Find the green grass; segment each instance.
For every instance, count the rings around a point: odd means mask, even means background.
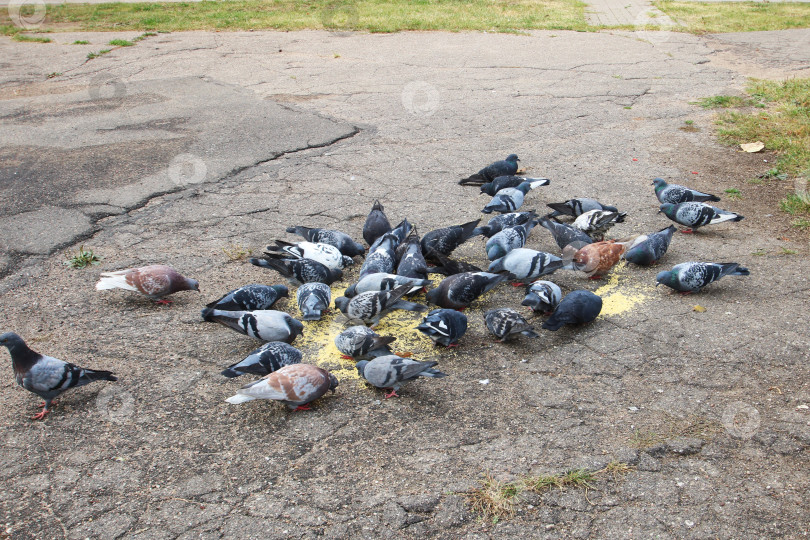
[[[716,2],[691,2],[660,0],[652,4],[683,26],[683,30],[696,34],[709,33],[763,31],[810,27],[810,3]]]
[[[109,45],[123,47],[129,47],[134,45],[135,43],[132,41],[120,39],[115,39],[108,42]]]
[[[51,43],[52,41],[51,39],[46,37],[30,36],[18,33],[13,36],[13,40],[20,42],[26,42],[47,43]]]
[[[95,265],[99,264],[102,258],[94,253],[92,250],[85,250],[83,244],[77,251],[77,252],[65,260],[65,264],[75,269],[83,268],[91,265]]]
[[[86,40],[77,40],[72,43],[72,44],[77,45],[83,45],[90,44],[90,42]]]
[[[724,190],[724,191],[727,195],[729,199],[741,199],[742,195],[739,189],[735,188],[729,188]]]
[[[795,220],[790,224],[794,227],[803,230],[807,230],[810,226],[810,219],[802,218],[800,218]]]
[[[780,201],[780,209],[792,216],[808,213],[810,210],[810,205],[808,201],[796,194],[790,194]]]
[[[755,104],[752,100],[738,96],[719,95],[717,96],[705,97],[695,102],[689,102],[692,104],[697,104],[706,109],[750,106]]]
[[[89,60],[99,57],[110,52],[112,50],[110,49],[103,49],[97,52],[92,52],[88,53],[87,58]]]

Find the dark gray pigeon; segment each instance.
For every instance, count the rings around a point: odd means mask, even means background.
[[[336,230],[316,228],[310,228],[302,226],[295,226],[286,228],[286,232],[298,235],[313,243],[322,243],[331,245],[339,249],[342,254],[351,257],[361,255],[365,253],[365,249],[362,244],[356,242],[347,234]]]
[[[492,289],[497,285],[508,278],[508,276],[484,272],[463,272],[446,277],[436,288],[429,291],[426,296],[428,302],[449,309],[463,310],[479,297]]]
[[[744,217],[732,212],[723,210],[707,204],[699,202],[688,202],[676,204],[666,203],[660,205],[660,212],[662,212],[670,219],[675,222],[688,227],[688,229],[682,230],[683,233],[692,233],[700,227],[711,224],[716,224],[728,221],[741,221]]]
[[[224,311],[207,308],[202,313],[204,321],[217,322],[238,332],[263,341],[283,341],[291,344],[298,335],[303,334],[303,324],[285,312],[273,310],[238,311]]]
[[[309,259],[298,259],[288,260],[284,259],[252,258],[248,262],[260,267],[270,268],[275,270],[288,279],[288,281],[294,285],[300,285],[304,283],[320,282],[329,285],[342,278],[342,271],[339,269],[331,269],[316,261]]]
[[[525,318],[516,311],[510,308],[499,308],[486,311],[484,316],[486,325],[490,332],[499,340],[503,342],[510,336],[516,334],[521,334],[535,338],[539,336]]]
[[[363,276],[358,282],[351,285],[344,291],[344,297],[351,298],[358,294],[366,292],[372,292],[392,290],[397,287],[403,285],[409,285],[413,288],[419,289],[425,287],[430,284],[430,280],[426,279],[411,278],[395,274],[381,273],[374,273]]]
[[[589,235],[579,229],[567,224],[560,223],[548,215],[540,218],[537,223],[549,230],[558,246],[563,250],[568,246],[572,246],[576,250],[594,241]]]
[[[676,184],[669,184],[664,180],[660,178],[655,178],[652,183],[655,187],[655,193],[660,203],[668,203],[677,204],[685,202],[702,202],[711,201],[715,202],[720,201],[720,198],[714,195],[704,193]]]
[[[454,309],[436,309],[431,311],[416,328],[421,332],[426,335],[436,344],[440,344],[446,347],[456,347],[460,338],[466,333],[467,327],[467,316],[461,312]]]
[[[529,219],[526,223],[504,229],[492,236],[487,242],[485,247],[488,259],[491,261],[503,257],[509,252],[513,250],[524,246],[530,232],[536,223],[533,219]]]
[[[488,272],[508,272],[513,280],[520,282],[530,282],[544,275],[552,273],[563,266],[562,259],[548,253],[525,248],[518,248],[508,253],[503,257],[492,262],[488,267]]]
[[[433,250],[427,258],[434,262],[435,266],[428,267],[428,273],[439,273],[447,276],[467,272],[480,272],[483,270],[474,265],[463,261],[453,260]]]
[[[389,232],[397,238],[397,245],[394,247],[398,247],[406,239],[413,229],[413,226],[409,223],[407,219],[404,220]]]
[[[507,176],[516,175],[518,168],[519,157],[515,154],[511,154],[503,160],[494,162],[483,168],[477,173],[457,182],[462,185],[479,185],[492,181],[496,178],[502,176]]]
[[[111,272],[102,272],[100,279],[95,286],[96,290],[103,290],[119,288],[136,292],[148,297],[160,304],[169,304],[172,302],[162,298],[177,292],[187,290],[194,290],[199,292],[199,284],[197,280],[187,278],[171,267],[166,265],[151,265]]]
[[[353,298],[340,297],[335,300],[335,305],[351,320],[360,320],[367,324],[372,322],[372,327],[376,326],[382,317],[394,310],[399,309],[410,311],[424,311],[428,309],[423,305],[405,301],[400,299],[405,294],[413,287],[404,285],[390,291],[368,292],[359,294]]]
[[[375,200],[371,210],[363,227],[363,237],[369,246],[373,245],[378,238],[389,232],[392,228],[384,212],[384,208],[377,199]]]
[[[329,286],[323,283],[307,283],[300,286],[296,292],[297,301],[299,308],[302,313],[302,320],[309,321],[320,320],[323,311],[328,310],[331,300],[331,290]]]
[[[575,290],[564,297],[557,306],[552,315],[542,324],[542,328],[553,331],[557,330],[566,324],[578,324],[587,323],[595,320],[601,311],[602,307],[602,299],[598,295],[586,290]]]
[[[561,215],[568,215],[576,218],[582,214],[591,210],[604,210],[614,212],[619,212],[616,207],[605,205],[592,198],[575,198],[559,203],[549,203],[547,206],[554,210],[549,216],[554,217]]]
[[[623,256],[624,259],[637,265],[648,266],[655,264],[666,252],[676,229],[675,225],[671,225],[654,233],[637,237],[631,246]]]
[[[511,175],[509,176],[501,176],[496,178],[492,181],[482,185],[481,188],[481,193],[493,196],[499,191],[503,189],[516,187],[524,182],[538,182],[538,185],[550,185],[550,180],[546,178],[531,178]]]
[[[407,238],[406,241],[401,244],[402,252],[398,257],[397,274],[404,277],[426,280],[428,272],[427,264],[423,255],[420,241],[418,236],[414,230]]]
[[[659,272],[656,277],[656,286],[662,284],[682,293],[698,292],[703,287],[727,275],[749,276],[751,272],[737,263],[721,263],[685,262],[674,266],[671,270]]]
[[[381,356],[393,354],[389,346],[397,338],[392,336],[381,336],[369,328],[363,325],[356,325],[348,328],[335,337],[335,344],[338,349],[346,359],[356,359],[366,357],[372,357]]]
[[[527,293],[520,305],[531,307],[532,311],[548,314],[552,313],[561,300],[562,294],[561,288],[551,281],[537,280],[530,284],[527,288]]]
[[[360,279],[370,274],[383,273],[394,273],[396,266],[396,255],[395,251],[399,242],[395,234],[387,233],[381,237],[372,245],[359,273]]]
[[[422,252],[425,256],[430,257],[433,252],[437,252],[443,255],[448,256],[460,245],[478,234],[476,227],[480,220],[476,220],[463,224],[434,230],[425,234],[421,240]]]
[[[285,366],[300,363],[303,355],[300,350],[286,343],[278,341],[270,341],[253,351],[241,361],[230,366],[220,373],[224,376],[230,378],[238,377],[245,374],[264,376]]]
[[[475,232],[489,238],[506,228],[520,225],[526,222],[535,215],[533,210],[525,212],[520,212],[501,214],[492,217],[486,225],[476,228]]]
[[[505,213],[509,213],[513,212],[522,206],[526,194],[532,189],[546,184],[543,179],[532,182],[524,182],[514,188],[509,188],[503,189],[497,192],[489,203],[482,209],[482,213],[489,214],[493,212]]]
[[[281,298],[288,297],[288,288],[283,285],[277,285],[269,286],[258,284],[250,284],[228,292],[217,300],[207,304],[207,307],[227,311],[246,311],[270,309]]]
[[[98,380],[117,381],[112,372],[82,368],[75,365],[31,350],[20,336],[12,332],[8,332],[0,335],[0,345],[7,347],[12,359],[12,365],[17,384],[25,389],[38,395],[44,400],[43,410],[34,416],[33,420],[41,420],[48,414],[53,400],[60,395],[71,388],[88,384]]]
[[[384,398],[399,397],[397,392],[404,383],[420,377],[441,378],[447,375],[433,368],[438,362],[420,362],[409,358],[405,358],[395,355],[379,356],[370,361],[364,360],[357,362],[356,367],[360,375],[376,388],[391,389],[390,393],[386,394]]]

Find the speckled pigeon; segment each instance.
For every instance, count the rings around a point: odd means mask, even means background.
[[[199,291],[199,285],[197,280],[187,278],[170,266],[162,265],[151,265],[111,272],[102,272],[100,280],[95,286],[96,290],[102,290],[119,288],[137,292],[150,298],[158,303],[168,304],[172,302],[161,298],[179,291],[190,290]]]
[[[398,256],[397,275],[405,277],[426,280],[428,272],[427,264],[423,255],[420,241],[418,235],[413,231],[400,246],[401,252]]]
[[[720,198],[714,195],[704,193],[676,184],[669,184],[664,180],[660,178],[655,178],[652,183],[655,187],[655,193],[660,203],[668,203],[677,204],[685,202],[703,202],[710,201],[715,202],[720,201]]]
[[[446,374],[433,368],[438,362],[420,362],[409,358],[405,358],[395,355],[388,355],[375,358],[371,361],[363,360],[356,363],[356,367],[360,375],[376,388],[391,389],[390,393],[386,394],[384,398],[399,397],[397,391],[405,383],[419,377],[440,378],[447,376]]]
[[[380,237],[389,232],[392,228],[385,214],[383,205],[377,200],[375,200],[372,209],[368,215],[363,228],[363,237],[366,242],[370,246]]]
[[[503,257],[492,262],[488,267],[488,272],[508,272],[516,282],[530,282],[544,275],[550,274],[563,266],[562,259],[549,253],[525,248],[518,248],[508,253]]]
[[[742,220],[743,216],[729,211],[725,211],[705,203],[697,202],[686,202],[677,204],[665,203],[660,205],[660,212],[662,212],[670,219],[675,222],[688,227],[688,229],[682,230],[683,233],[692,233],[700,227],[711,224],[716,224],[728,221],[732,221],[737,222]]]
[[[287,278],[290,283],[294,285],[300,285],[304,283],[318,282],[323,283],[330,284],[342,278],[343,275],[341,270],[328,268],[319,262],[308,259],[300,259],[286,260],[284,259],[252,258],[248,261],[256,266],[274,269]]]
[[[493,196],[500,190],[508,188],[514,188],[525,182],[533,182],[538,183],[536,187],[548,185],[550,184],[550,180],[546,178],[533,178],[510,175],[508,176],[501,176],[496,178],[492,181],[482,185],[480,192],[492,196]]]
[[[306,410],[310,409],[308,404],[324,395],[329,389],[334,393],[338,383],[336,377],[324,369],[308,364],[299,363],[282,367],[259,380],[248,384],[237,391],[236,395],[225,400],[230,404],[239,404],[258,399],[266,399],[278,401],[295,410]]]
[[[576,250],[594,241],[590,236],[581,230],[570,225],[558,222],[549,216],[543,216],[536,222],[550,231],[555,241],[560,248],[564,250],[568,246],[573,246]]]
[[[654,233],[637,237],[631,246],[623,256],[625,260],[641,266],[649,266],[655,264],[666,252],[671,241],[673,234],[677,229],[673,224],[668,227],[660,230]]]
[[[392,353],[391,349],[387,346],[397,339],[392,336],[381,336],[369,328],[363,325],[356,325],[348,328],[335,337],[335,345],[342,354],[344,358],[352,358],[356,359],[366,357],[373,357],[387,355]]]
[[[487,237],[491,237],[505,228],[520,225],[527,222],[529,219],[534,217],[534,210],[524,212],[520,212],[501,214],[495,216],[490,219],[487,225],[476,228],[475,232]]]
[[[582,231],[595,240],[599,241],[603,239],[606,232],[617,223],[622,223],[627,213],[623,213],[601,210],[591,210],[582,214],[575,219],[572,226]]]
[[[559,203],[549,203],[547,206],[554,210],[550,215],[552,217],[563,215],[577,217],[586,212],[592,210],[602,210],[614,212],[619,212],[616,207],[605,205],[592,198],[575,198]]]
[[[513,212],[522,206],[526,194],[532,189],[546,184],[543,179],[532,182],[524,182],[514,188],[509,188],[503,189],[497,192],[489,203],[482,209],[482,213],[489,214],[493,212],[505,213],[509,213]]]
[[[519,334],[535,338],[540,336],[534,330],[533,326],[528,323],[525,318],[516,311],[510,308],[497,308],[486,311],[484,315],[486,325],[488,329],[499,341],[503,342],[512,335]]]
[[[493,235],[487,242],[485,247],[488,259],[491,261],[503,257],[509,252],[513,250],[524,246],[530,232],[537,222],[531,219],[524,224],[506,228]]]
[[[717,263],[695,262],[686,262],[674,266],[671,270],[659,272],[656,277],[656,286],[662,284],[682,293],[698,292],[703,287],[727,275],[749,276],[751,272],[737,263]]]
[[[302,314],[302,320],[307,321],[311,321],[320,320],[323,311],[328,310],[331,300],[331,290],[329,286],[323,283],[307,283],[300,286],[296,292],[297,303]]]
[[[479,234],[476,227],[480,220],[477,220],[462,224],[434,230],[425,234],[421,240],[422,252],[428,259],[434,251],[446,256],[449,256],[456,248],[469,239]]]
[[[430,284],[430,280],[405,277],[396,274],[382,273],[374,273],[363,276],[358,282],[351,285],[342,293],[346,297],[351,298],[361,293],[392,290],[397,287],[403,285],[409,285],[413,288],[420,288],[425,287]]]
[[[390,291],[371,292],[361,293],[352,298],[340,297],[335,300],[335,305],[351,320],[362,320],[365,324],[372,323],[372,327],[377,325],[382,317],[394,310],[398,309],[410,311],[424,311],[428,309],[423,305],[405,301],[400,299],[405,294],[413,287],[404,284]]]
[[[557,330],[566,324],[579,324],[591,322],[598,316],[602,308],[602,298],[599,296],[587,290],[575,290],[564,297],[557,306],[552,315],[542,324],[542,328],[553,331]]]
[[[278,341],[270,341],[253,351],[241,361],[233,364],[220,373],[224,376],[230,378],[238,377],[245,374],[264,376],[285,366],[300,363],[303,355],[300,350],[286,343]]]
[[[394,234],[386,233],[375,242],[371,247],[366,258],[361,267],[359,275],[361,279],[369,274],[382,273],[394,273],[396,265],[396,255],[395,251],[398,244],[398,239]]]
[[[217,300],[209,303],[207,307],[221,310],[232,311],[246,311],[270,309],[281,298],[288,297],[289,293],[288,288],[283,285],[276,285],[270,286],[258,284],[250,284],[228,292]]]
[[[307,259],[317,261],[331,269],[341,269],[354,263],[353,258],[343,255],[339,249],[329,244],[306,242],[291,243],[279,240],[275,240],[276,246],[267,246],[265,256],[269,258],[284,258]]]
[[[282,341],[290,343],[299,335],[303,334],[303,323],[284,312],[272,310],[238,311],[224,311],[206,308],[201,311],[203,319],[210,322],[218,322],[238,332],[263,341]]]
[[[339,249],[343,255],[352,257],[364,254],[365,250],[362,244],[356,242],[347,234],[336,230],[316,228],[310,228],[302,226],[295,226],[286,228],[287,233],[296,234],[311,242],[329,244]]]
[[[436,344],[440,344],[446,347],[456,347],[460,338],[466,333],[467,327],[467,316],[459,311],[452,309],[445,309],[443,308],[430,311],[420,324],[415,328],[426,335]]]
[[[457,182],[462,185],[480,185],[491,181],[500,176],[507,176],[516,175],[518,168],[519,157],[515,154],[511,154],[503,160],[492,163],[481,169],[479,172]]]
[[[508,276],[484,272],[464,272],[446,277],[436,288],[429,291],[426,296],[428,302],[449,309],[463,310],[479,297],[492,289],[497,285],[508,278]]]
[[[535,312],[550,314],[559,303],[562,297],[562,292],[559,286],[550,281],[542,280],[538,280],[533,282],[528,286],[526,295],[520,305],[529,307]]]

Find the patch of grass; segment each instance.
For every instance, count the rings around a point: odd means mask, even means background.
[[[90,42],[86,40],[77,40],[72,43],[72,44],[77,45],[83,45],[90,44]]]
[[[147,38],[148,37],[157,36],[158,34],[154,32],[146,32],[136,37],[131,41],[135,42],[139,42]]]
[[[780,201],[780,209],[785,212],[793,216],[810,212],[810,203],[805,199],[794,193],[789,195]]]
[[[653,431],[644,431],[636,429],[630,438],[629,441],[630,446],[641,449],[648,448],[665,441],[665,437]]]
[[[684,123],[688,126],[692,126],[694,123],[694,121],[692,120],[685,120]]]
[[[89,60],[99,57],[110,52],[112,50],[110,49],[103,49],[97,52],[92,52],[88,53],[87,58]]]
[[[729,199],[741,199],[742,195],[739,189],[735,188],[729,188],[724,190],[724,191],[727,195]]]
[[[122,47],[129,47],[134,45],[135,44],[131,41],[122,39],[113,39],[115,40],[111,40],[107,43],[110,45]]]
[[[739,107],[751,105],[753,102],[742,97],[738,96],[718,95],[719,96],[704,97],[695,102],[689,102],[692,104],[697,104],[706,109],[713,108],[722,108]]]
[[[780,247],[780,250],[781,254],[786,255],[794,255],[798,253],[798,251],[796,250],[783,247]]]
[[[30,36],[18,33],[13,36],[13,40],[20,42],[50,43],[52,42],[51,38],[36,36]]]
[[[794,227],[803,230],[810,228],[810,219],[802,218],[800,218],[795,220],[790,224]]]
[[[99,264],[102,258],[89,249],[85,250],[84,246],[82,245],[75,254],[69,257],[64,261],[66,265],[70,266],[71,268],[78,269],[93,265]]]
[[[499,482],[488,471],[484,476],[480,487],[473,490],[468,494],[468,500],[473,511],[481,516],[486,520],[490,520],[495,523],[502,518],[514,515],[515,500],[520,491],[516,483]]]
[[[230,244],[229,246],[221,248],[223,253],[227,256],[229,260],[234,261],[238,261],[245,260],[252,252],[249,248],[245,248],[239,244]]]
[[[789,29],[810,27],[810,4],[806,3],[721,2],[699,2],[668,0],[653,1],[653,5],[684,26],[685,31],[698,34],[708,33],[741,32]]]
[[[711,420],[699,415],[692,415],[681,418],[662,412],[662,417],[657,423],[660,431],[643,431],[637,428],[629,440],[631,446],[642,449],[651,447],[669,440],[682,437],[692,438],[709,439],[716,434],[723,431],[723,427],[719,422]]]
[[[765,250],[761,248],[758,248],[756,251],[752,252],[751,253],[752,256],[763,256],[767,254]]]
[[[49,79],[54,78],[59,76],[63,74],[60,72],[52,72],[47,75],[48,80]]]

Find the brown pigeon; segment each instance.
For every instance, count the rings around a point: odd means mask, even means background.
[[[167,304],[171,302],[161,298],[179,291],[188,290],[194,290],[199,291],[199,281],[185,277],[170,266],[162,265],[150,265],[142,267],[110,272],[102,272],[101,277],[95,288],[99,290],[120,288],[137,292],[150,298],[158,303]]]
[[[597,242],[586,245],[575,252],[573,256],[572,265],[575,270],[579,270],[584,272],[592,279],[599,279],[618,263],[622,256],[633,242],[634,238],[626,241],[617,241],[613,240]]]
[[[326,370],[310,364],[299,363],[286,366],[270,374],[239,389],[235,395],[225,400],[229,403],[238,404],[257,399],[271,399],[282,403],[295,410],[310,410],[309,403],[319,398],[330,390],[334,393],[335,389],[338,385],[337,378]]]

